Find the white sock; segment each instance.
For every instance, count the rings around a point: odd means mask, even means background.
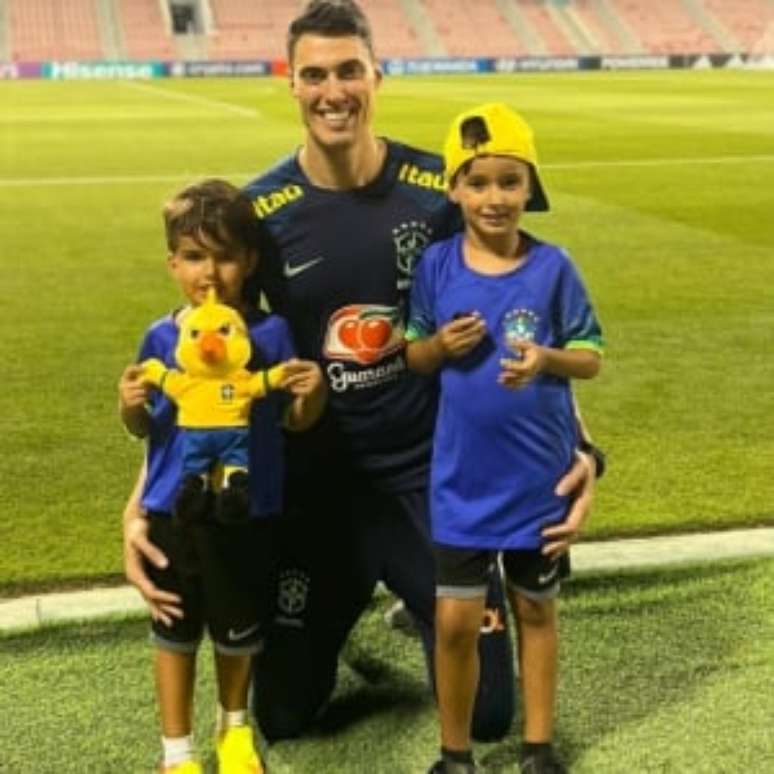
[[[163,763],[165,767],[170,767],[193,759],[194,755],[193,740],[193,734],[186,735],[188,736],[170,738],[162,736],[163,758]]]
[[[219,733],[229,728],[240,726],[248,725],[248,714],[246,708],[237,710],[229,711],[226,710],[218,703],[218,709],[217,728]]]

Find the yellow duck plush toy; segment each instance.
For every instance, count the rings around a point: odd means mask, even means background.
[[[235,309],[218,302],[214,289],[210,289],[204,303],[188,312],[181,321],[175,356],[181,370],[167,368],[160,360],[154,358],[142,362],[143,378],[166,394],[178,406],[177,423],[183,433],[183,483],[177,505],[178,511],[203,507],[202,497],[213,469],[218,464],[223,465],[223,486],[215,512],[224,521],[240,521],[247,517],[249,419],[251,402],[280,387],[284,374],[283,364],[253,373],[246,368],[251,356],[251,345],[245,321]],[[201,513],[189,518],[197,520]]]

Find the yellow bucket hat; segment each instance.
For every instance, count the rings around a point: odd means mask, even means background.
[[[451,181],[462,166],[470,160],[478,156],[492,155],[513,157],[529,163],[532,175],[532,193],[525,210],[534,211],[547,211],[549,207],[548,200],[538,174],[538,159],[532,130],[522,117],[502,103],[486,103],[460,113],[452,122],[444,146],[445,173],[447,180]]]

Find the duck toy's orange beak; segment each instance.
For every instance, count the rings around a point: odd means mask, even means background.
[[[202,336],[199,342],[199,355],[202,361],[210,365],[216,365],[223,361],[226,355],[226,346],[224,341],[216,332],[205,332]]]

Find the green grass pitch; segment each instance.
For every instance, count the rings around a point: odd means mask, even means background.
[[[774,769],[774,746],[770,732],[774,706],[774,619],[771,603],[774,590],[774,560],[575,579],[561,594],[561,662],[556,740],[573,774],[769,773]],[[152,689],[151,654],[145,621],[87,623],[0,638],[0,771],[16,774],[148,774],[159,756],[158,724]],[[437,716],[428,691],[419,643],[387,629],[380,620],[381,599],[361,620],[345,650],[335,697],[321,720],[304,739],[273,744],[266,759],[273,774],[424,774],[438,752]],[[197,689],[196,734],[202,753],[215,771],[211,738],[215,709],[210,646],[200,654]],[[518,717],[511,734],[502,742],[476,746],[476,756],[487,774],[517,774]]]
[[[590,430],[609,455],[609,472],[599,489],[589,537],[774,523],[774,390],[770,389],[774,316],[771,288],[774,230],[770,213],[774,183],[774,73],[732,72],[656,72],[386,79],[378,105],[377,130],[423,147],[438,149],[448,121],[456,111],[481,101],[504,100],[524,113],[536,130],[552,212],[528,217],[525,227],[568,248],[584,272],[605,328],[609,348],[601,377],[577,389]],[[3,388],[0,392],[0,543],[3,547],[0,592],[40,584],[76,583],[120,572],[120,512],[143,452],[120,429],[116,414],[116,381],[123,366],[132,358],[145,326],[176,302],[176,290],[165,274],[159,207],[178,187],[205,175],[222,175],[241,183],[299,144],[302,136],[285,81],[234,79],[151,82],[0,82],[0,230]]]

